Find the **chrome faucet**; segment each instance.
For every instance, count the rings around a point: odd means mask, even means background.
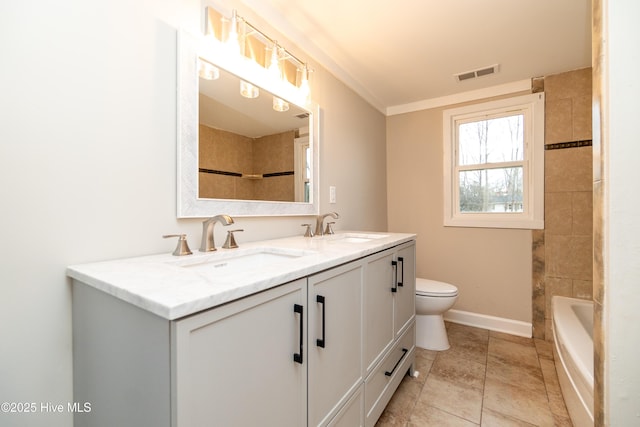
[[[204,221],[203,222],[203,228],[201,244],[199,251],[204,252],[215,251],[214,234],[213,232],[215,223],[219,222],[226,226],[230,225],[234,223],[234,221],[232,217],[228,215],[217,215]]]
[[[338,219],[339,217],[338,213],[334,212],[330,212],[328,213],[323,215],[319,215],[317,216],[315,233],[313,234],[316,236],[323,236],[325,233],[323,226],[324,219],[328,216],[330,216],[335,219]]]

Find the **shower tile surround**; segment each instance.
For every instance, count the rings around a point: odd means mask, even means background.
[[[592,196],[593,192],[591,131],[591,67],[544,77],[544,88],[546,100],[545,129],[545,230],[534,230],[532,236],[532,276],[533,338],[552,340],[550,303],[553,294],[593,300],[593,262],[592,258],[593,214]]]
[[[460,426],[571,426],[556,374],[551,343],[542,340],[525,338],[452,323],[446,323],[451,346],[449,350],[438,352],[417,348],[415,367],[420,373],[419,378],[405,377],[377,423],[376,427]]]
[[[296,134],[292,131],[255,138],[251,138],[226,131],[209,127],[201,124],[199,128],[199,164],[202,169],[221,171],[225,173],[199,173],[200,187],[200,197],[208,198],[289,201],[294,200],[294,177],[292,173],[294,166],[294,139]],[[247,174],[283,174],[262,179],[249,179],[241,177],[242,173]]]

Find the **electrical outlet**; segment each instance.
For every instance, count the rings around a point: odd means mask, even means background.
[[[329,189],[329,203],[334,204],[336,203],[336,187],[334,186],[330,186]]]

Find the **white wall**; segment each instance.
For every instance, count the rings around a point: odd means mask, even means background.
[[[605,22],[604,41],[609,50],[605,55],[605,66],[608,72],[608,92],[604,89],[603,111],[608,112],[608,124],[605,118],[604,131],[608,144],[604,158],[606,175],[602,178],[606,195],[604,212],[605,224],[605,294],[604,298],[605,338],[604,364],[605,368],[605,424],[613,426],[640,425],[640,415],[638,408],[640,401],[640,368],[638,364],[640,325],[639,305],[640,301],[640,203],[636,182],[640,147],[638,143],[637,117],[640,88],[635,70],[640,66],[640,52],[637,45],[640,38],[637,19],[640,14],[640,3],[634,0],[618,1],[603,1]]]
[[[171,251],[176,243],[160,239],[164,233],[187,233],[192,248],[199,246],[200,220],[177,220],[175,212],[176,114],[176,28],[199,21],[200,2],[193,0],[154,0],[90,2],[80,0],[40,1],[0,3],[0,219],[0,339],[0,402],[37,402],[49,402],[66,405],[72,398],[71,291],[64,267],[71,264]],[[385,118],[318,66],[311,85],[322,108],[321,211],[336,210],[342,215],[335,228],[386,230]],[[237,224],[246,230],[238,238],[239,242],[299,234],[305,218],[239,218]],[[0,426],[70,426],[71,414],[0,414]],[[328,185],[338,186],[338,204],[327,204]],[[223,231],[218,229],[217,242],[223,241]]]

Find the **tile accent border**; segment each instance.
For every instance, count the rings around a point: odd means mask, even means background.
[[[580,141],[563,142],[559,143],[547,144],[545,146],[545,151],[550,150],[583,147],[588,146],[592,146],[592,140],[582,140]]]
[[[444,315],[444,320],[454,323],[491,330],[528,338],[532,338],[532,324],[525,322],[465,311],[450,309]]]

